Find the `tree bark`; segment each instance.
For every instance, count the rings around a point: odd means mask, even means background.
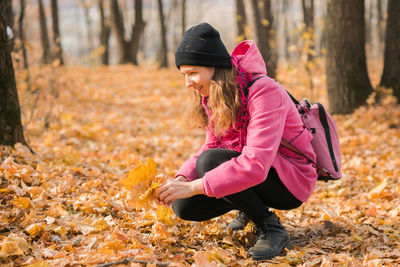
[[[59,62],[60,65],[64,65],[64,62],[62,52],[61,38],[60,34],[59,25],[58,6],[58,0],[51,0],[52,19],[53,23],[53,38],[55,46],[55,58],[60,61]]]
[[[182,31],[182,37],[184,36],[186,29],[186,0],[182,0],[181,9],[181,23],[182,29],[181,27]]]
[[[21,43],[21,47],[23,58],[23,63],[24,69],[28,70],[28,64],[27,53],[25,45],[25,40],[23,23],[25,10],[25,0],[20,0],[20,7],[19,26],[19,36]]]
[[[384,16],[383,5],[382,0],[377,0],[377,22],[379,38],[380,42],[384,42],[384,34],[385,30],[383,24],[384,26]]]
[[[122,64],[131,63],[138,66],[137,55],[139,48],[140,39],[144,29],[145,25],[142,14],[142,0],[135,0],[135,23],[132,27],[132,34],[129,40],[125,40],[125,29],[123,21],[123,16],[118,4],[118,0],[112,0],[111,5],[111,14],[113,25],[114,30],[120,55],[119,56],[119,63]]]
[[[88,50],[88,54],[89,54],[94,50],[93,43],[92,24],[90,16],[90,13],[91,3],[83,3],[83,8],[86,25],[87,33]]]
[[[238,43],[244,40],[249,38],[246,33],[247,22],[247,18],[245,10],[244,0],[236,0],[236,18],[237,32],[237,36],[236,40]]]
[[[46,16],[45,13],[42,0],[39,0],[39,6],[38,4],[39,9],[39,13],[40,31],[42,48],[43,52],[42,53],[42,62],[43,64],[47,64],[51,63],[50,43],[49,40],[47,28]]]
[[[306,54],[307,52],[307,61],[309,62],[313,61],[315,48],[315,41],[314,20],[314,1],[312,0],[302,0],[303,18],[303,20],[305,24],[306,41],[308,44],[306,48],[307,49]]]
[[[26,142],[23,133],[23,129],[21,119],[21,115],[17,89],[16,86],[15,76],[7,34],[6,23],[4,19],[6,10],[6,6],[4,1],[0,1],[0,145],[5,145],[12,146],[19,142],[26,145]]]
[[[6,25],[8,25],[12,31],[13,33],[12,38],[9,38],[9,43],[11,48],[11,52],[14,48],[15,33],[14,24],[14,15],[12,5],[12,1],[10,0],[3,0],[1,1],[5,1],[5,17]]]
[[[383,73],[381,78],[380,85],[393,89],[393,93],[397,98],[400,103],[400,37],[400,16],[399,18],[400,10],[400,1],[396,0],[389,0],[388,5],[388,15],[386,29],[386,36],[384,58],[384,64]]]
[[[168,67],[168,48],[166,35],[165,16],[164,18],[163,5],[162,0],[157,0],[158,4],[159,19],[160,25],[161,42],[160,59],[160,68]]]
[[[144,31],[145,25],[145,23],[143,19],[143,15],[142,11],[143,9],[143,5],[142,0],[135,0],[135,23],[133,26],[132,34],[131,45],[132,52],[135,58],[136,63],[137,65],[137,54],[139,50],[139,46],[141,37]]]
[[[100,45],[102,46],[104,50],[101,57],[101,61],[103,65],[109,65],[109,44],[110,34],[111,32],[109,23],[108,19],[106,19],[104,12],[104,0],[98,0],[98,4],[100,15]]]
[[[327,35],[326,69],[327,77],[327,86],[330,109],[332,113],[341,114],[351,113],[355,109],[365,103],[372,90],[367,71],[366,63],[365,40],[364,0],[358,0],[348,1],[346,0],[337,0],[333,1],[328,1],[327,8],[326,33]]]
[[[275,31],[273,28],[273,19],[271,9],[271,0],[252,0],[252,5],[254,12],[254,16],[256,28],[258,43],[258,47],[263,58],[266,64],[267,73],[269,77],[274,78],[276,77],[277,55],[275,48],[276,48],[275,41]],[[260,11],[262,6],[264,11],[264,17]]]

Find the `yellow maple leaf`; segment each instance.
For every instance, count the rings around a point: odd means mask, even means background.
[[[32,205],[30,201],[30,198],[26,197],[15,197],[14,200],[14,205],[19,208],[26,209],[30,208],[31,206],[32,208]]]
[[[156,174],[156,166],[155,162],[151,159],[148,159],[146,164],[140,164],[135,168],[130,170],[128,174],[128,177],[124,179],[120,182],[124,185],[126,189],[130,190],[134,187],[142,184],[143,183],[150,181]]]
[[[166,207],[162,205],[159,205],[159,206],[156,213],[157,215],[157,220],[164,223],[169,225],[173,225],[174,223],[172,219],[171,220],[172,211],[171,209]]]
[[[43,232],[44,228],[41,224],[35,223],[34,223],[25,228],[25,230],[31,237],[35,237],[39,235]]]
[[[122,185],[128,190],[129,190],[136,196],[132,203],[137,207],[145,209],[149,209],[151,205],[151,200],[154,195],[155,191],[160,185],[163,178],[160,176],[156,176],[156,163],[152,159],[148,159],[146,164],[141,163],[135,168],[130,170],[127,177],[121,180]]]
[[[10,234],[9,236],[5,238],[1,245],[1,249],[0,251],[3,255],[7,256],[16,255],[23,255],[25,251],[29,250],[29,245],[27,241],[23,238],[15,234]]]

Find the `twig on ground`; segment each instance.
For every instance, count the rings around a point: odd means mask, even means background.
[[[95,266],[98,267],[106,267],[119,264],[126,264],[130,262],[138,263],[142,264],[155,263],[157,267],[158,266],[167,266],[170,264],[166,262],[158,262],[142,260],[137,260],[133,257],[130,258],[127,258],[122,260],[116,261],[111,262],[98,265]]]

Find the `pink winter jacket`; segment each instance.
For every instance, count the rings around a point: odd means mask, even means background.
[[[294,196],[302,202],[306,202],[311,195],[317,179],[316,170],[308,160],[280,146],[282,136],[315,161],[315,155],[310,142],[312,138],[311,133],[304,127],[296,107],[284,89],[279,84],[269,77],[258,79],[249,89],[248,102],[247,108],[250,118],[247,130],[247,138],[241,154],[236,158],[231,159],[205,174],[203,178],[203,191],[207,196],[219,198],[242,191],[265,181],[270,168],[274,167],[283,183]],[[231,54],[239,59],[239,65],[250,73],[266,75],[266,66],[258,49],[253,41],[242,41]],[[183,175],[191,181],[199,178],[196,169],[196,160],[201,153],[210,148],[215,148],[213,135],[207,132],[205,143],[198,152],[181,166],[176,176]]]

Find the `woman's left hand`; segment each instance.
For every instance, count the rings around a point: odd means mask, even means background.
[[[202,184],[202,179],[198,179],[190,182],[186,182],[175,180],[169,180],[155,191],[155,196],[158,200],[160,202],[165,205],[170,205],[174,200],[179,199],[191,197],[191,196],[203,193]]]

